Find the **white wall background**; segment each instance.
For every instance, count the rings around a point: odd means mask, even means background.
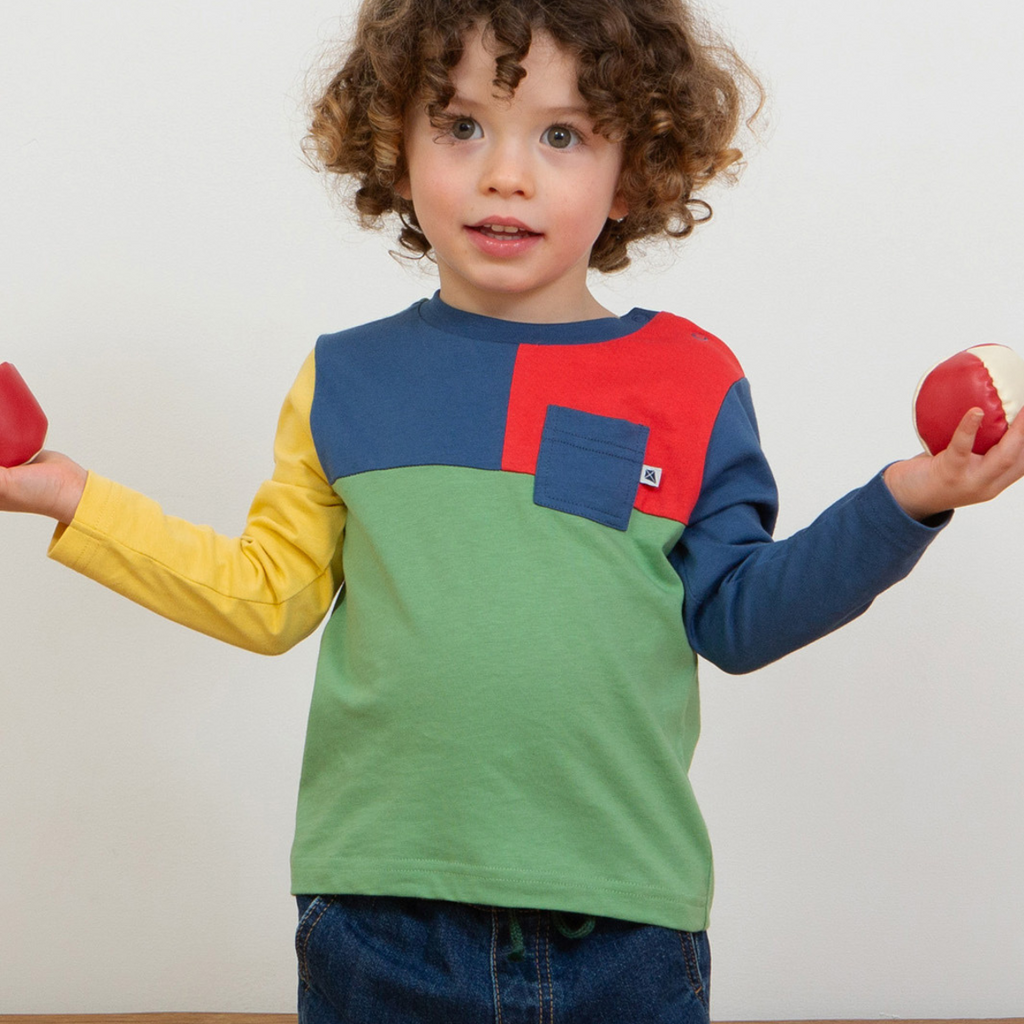
[[[355,0],[167,0],[157,5],[108,0],[0,0],[0,358],[20,367],[51,415],[51,446],[159,499],[169,511],[236,532],[268,461],[278,405],[316,335],[393,311],[434,288],[433,279],[394,266],[386,237],[362,236],[299,160],[304,73]],[[1024,486],[991,506],[961,512],[912,576],[844,631],[747,678],[703,672],[705,726],[694,777],[716,843],[719,892],[712,929],[716,1018],[1011,1016],[1024,1013],[1024,714],[1020,582],[1024,572]],[[780,479],[783,536],[891,460],[916,451],[908,405],[919,374],[938,359],[980,340],[1024,346],[1022,281],[1024,66],[1018,61],[1024,9],[1012,0],[977,5],[893,0],[718,0],[716,14],[769,83],[770,125],[740,186],[716,195],[716,220],[680,252],[598,286],[606,305],[666,307],[693,318],[731,343],[753,379],[765,446]],[[0,1012],[289,1011],[294,1003],[287,859],[315,641],[275,661],[236,651],[162,621],[45,560],[46,521],[0,517]]]

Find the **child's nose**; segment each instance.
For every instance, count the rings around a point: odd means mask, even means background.
[[[525,197],[532,196],[535,189],[534,177],[529,166],[529,162],[519,145],[511,144],[498,144],[491,151],[482,172],[480,184],[481,190],[488,194],[508,198],[517,195]]]

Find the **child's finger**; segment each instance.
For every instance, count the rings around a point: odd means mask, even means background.
[[[953,454],[962,458],[966,458],[972,453],[974,441],[983,421],[984,413],[980,408],[972,408],[964,415],[956,429],[947,449]]]

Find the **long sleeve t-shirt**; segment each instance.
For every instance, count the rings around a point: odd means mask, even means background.
[[[389,318],[319,339],[284,404],[276,438],[274,475],[259,489],[242,535],[233,539],[165,515],[153,501],[92,474],[75,520],[56,534],[50,555],[164,615],[233,644],[270,654],[285,650],[312,632],[327,614],[310,712],[292,858],[293,892],[397,895],[580,912],[699,931],[707,925],[713,889],[710,843],[687,777],[699,731],[698,654],[731,672],[748,672],[824,635],[864,611],[878,593],[908,573],[938,530],[906,517],[879,476],[833,505],[807,528],[781,542],[772,540],[777,506],[775,483],[760,447],[749,389],[735,357],[720,341],[678,316],[635,309],[624,317],[548,326],[500,321],[452,309],[435,296]]]

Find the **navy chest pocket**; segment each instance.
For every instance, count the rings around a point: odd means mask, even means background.
[[[583,517],[622,531],[627,529],[640,481],[649,431],[649,427],[623,420],[552,405],[547,410],[536,467],[534,494],[534,504]]]

